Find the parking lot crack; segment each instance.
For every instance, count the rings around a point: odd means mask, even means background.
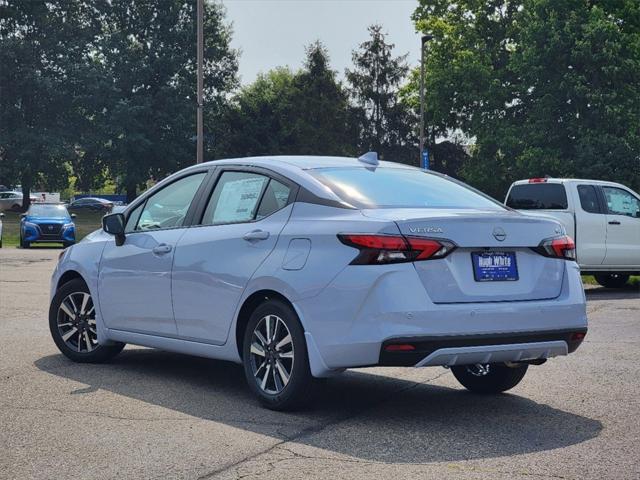
[[[428,384],[447,374],[448,370],[433,377],[420,381],[414,381],[409,385],[391,392],[380,399],[366,406],[337,417],[325,423],[311,426],[303,429],[295,435],[287,436],[283,439],[268,447],[245,458],[218,468],[202,475],[198,477],[198,480],[204,480],[213,478],[227,472],[232,471],[236,472],[236,479],[247,477],[256,473],[242,474],[239,473],[240,469],[244,466],[260,456],[283,450],[296,454],[284,446],[289,443],[298,441],[321,432],[329,428],[353,419],[385,403],[394,398],[399,394]],[[282,461],[294,458],[296,457],[289,457],[287,458],[275,459],[266,463],[274,465]],[[357,460],[352,461],[362,463],[375,463]],[[327,459],[333,459],[331,456]],[[262,474],[267,472],[259,472]]]

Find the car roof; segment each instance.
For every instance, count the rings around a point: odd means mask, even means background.
[[[371,164],[365,163],[353,157],[325,156],[260,156],[254,157],[214,160],[206,163],[212,165],[239,165],[265,167],[295,167],[302,170],[325,168],[356,167],[371,168]],[[379,161],[377,168],[386,168],[390,167],[397,168],[416,168],[403,164],[386,161]]]
[[[325,168],[388,168],[407,169],[423,171],[409,165],[386,161],[381,161],[376,165],[372,165],[351,157],[325,156],[302,156],[266,156],[250,157],[215,160],[191,166],[177,173],[182,174],[190,170],[195,170],[204,166],[228,166],[261,167],[282,175],[303,186],[316,196],[341,203],[344,202],[331,190],[308,172],[309,170]],[[163,184],[174,176],[172,175],[158,184]]]
[[[619,183],[609,181],[599,180],[586,179],[570,178],[561,178],[547,177],[544,182],[536,182],[541,184],[544,183],[562,184],[571,183],[584,183],[588,184],[609,185],[622,186],[628,188],[623,185]],[[524,179],[513,182],[512,186],[515,185],[529,184],[531,179]]]

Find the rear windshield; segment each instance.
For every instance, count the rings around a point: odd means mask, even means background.
[[[344,201],[358,208],[395,208],[399,207],[418,208],[422,207],[443,208],[477,208],[502,210],[503,208],[499,203],[463,184],[439,176],[415,169],[385,168],[354,168],[325,168],[308,171]]]
[[[513,186],[506,201],[506,205],[515,209],[568,209],[566,192],[564,185],[555,183],[532,183],[530,184],[522,184]]]

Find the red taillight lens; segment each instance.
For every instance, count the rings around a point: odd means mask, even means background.
[[[418,237],[407,237],[400,235],[342,234],[338,234],[339,240],[346,245],[359,249],[361,253],[350,263],[356,265],[397,263],[442,258],[455,249],[455,244],[447,240],[433,239]]]
[[[576,255],[575,244],[572,238],[566,235],[564,236],[556,237],[544,240],[541,243],[535,250],[539,253],[546,256],[556,258],[560,258],[568,260],[576,260]]]
[[[528,180],[528,183],[543,183],[547,182],[547,178],[532,178]]]

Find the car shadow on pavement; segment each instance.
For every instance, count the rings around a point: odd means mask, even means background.
[[[273,412],[260,407],[246,386],[242,366],[231,363],[186,356],[149,349],[127,348],[108,365],[73,364],[61,355],[52,355],[36,360],[35,365],[42,371],[84,384],[69,395],[93,394],[102,390],[201,419],[217,422],[269,436],[284,441],[290,441],[365,460],[395,463],[416,463],[488,458],[556,449],[595,438],[603,428],[599,421],[540,404],[515,394],[480,396],[458,389],[429,385],[428,380],[449,372],[443,369],[425,369],[425,384],[357,371],[349,371],[339,377],[323,381],[316,391],[312,405],[305,410],[291,413]],[[128,418],[127,402],[122,402],[122,411],[105,413]],[[149,417],[158,416],[158,408],[149,409]]]
[[[612,300],[616,300],[633,299],[640,300],[640,286],[633,286],[629,285],[622,288],[615,289],[602,287],[596,287],[585,289],[586,296],[589,301]]]

